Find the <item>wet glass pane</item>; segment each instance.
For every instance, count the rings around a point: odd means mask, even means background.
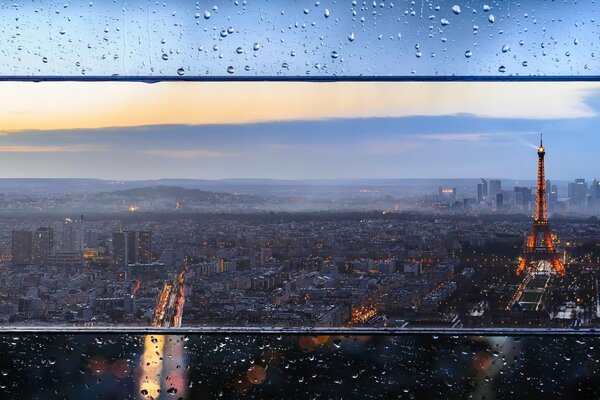
[[[2,4],[2,44],[0,70],[1,76],[55,77],[128,76],[188,79],[221,76],[229,79],[242,77],[425,76],[592,76],[599,73],[595,44],[598,36],[598,4],[594,2],[556,1],[466,1],[448,2],[418,1],[312,1],[297,2],[245,1],[217,1],[210,3],[187,1],[127,1],[28,1]]]
[[[494,337],[404,336],[321,336],[273,335],[161,336],[81,335],[1,336],[0,343],[3,357],[0,363],[0,387],[3,397],[25,399],[58,398],[83,399],[89,398],[166,399],[225,398],[408,398],[510,398],[526,399],[543,397],[592,398],[598,396],[597,364],[599,343],[597,337],[557,336]]]

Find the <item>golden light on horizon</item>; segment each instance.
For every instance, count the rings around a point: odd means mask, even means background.
[[[165,82],[152,84],[133,82],[0,82],[0,89],[4,96],[0,96],[0,131],[5,133],[26,130],[86,129],[171,124],[232,124],[292,120],[315,120],[333,118],[353,118],[469,114],[488,117],[542,118],[588,117],[596,114],[584,101],[592,91],[600,89],[600,84],[592,82],[558,82],[553,84],[530,82],[331,82],[324,83],[298,82]],[[513,96],[517,90],[520,96]]]

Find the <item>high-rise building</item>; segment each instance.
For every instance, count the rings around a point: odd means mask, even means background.
[[[82,253],[84,249],[84,230],[83,215],[78,219],[66,218],[62,224],[61,241],[60,239],[59,250],[63,253]]]
[[[587,198],[588,186],[584,178],[578,178],[573,182],[569,183],[568,188],[568,195],[570,204],[585,205]]]
[[[48,263],[49,256],[50,256],[54,249],[54,235],[52,227],[41,227],[35,231],[32,236],[32,263],[43,265]]]
[[[500,192],[496,194],[496,210],[500,210],[503,209],[503,194],[504,193]]]
[[[533,199],[532,190],[528,187],[514,187],[514,203],[516,208],[524,210],[529,210],[531,206]]]
[[[150,231],[140,231],[136,233],[136,249],[137,263],[146,264],[151,262],[152,248],[152,237]]]
[[[481,182],[477,184],[477,202],[481,204],[485,202],[487,198],[488,194],[488,183],[485,179],[481,178]]]
[[[551,185],[550,187],[550,191],[548,194],[548,209],[553,212],[556,208],[558,200],[558,186],[556,185]]]
[[[152,243],[151,232],[147,231],[119,231],[112,234],[113,261],[115,265],[146,264],[151,262],[151,255]]]
[[[596,178],[594,178],[592,182],[590,187],[589,198],[590,205],[596,207],[600,206],[600,181]]]
[[[12,262],[16,264],[26,264],[32,262],[32,243],[33,235],[31,231],[21,230],[12,230],[12,246],[11,250],[12,258]]]
[[[490,180],[489,183],[488,195],[491,199],[495,199],[496,195],[501,192],[501,181],[499,180]]]

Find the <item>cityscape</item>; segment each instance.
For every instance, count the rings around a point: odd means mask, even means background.
[[[373,182],[369,185],[349,182],[331,186],[313,183],[313,189],[302,193],[303,183],[213,182],[221,191],[158,184],[126,183],[135,187],[108,192],[88,192],[74,188],[88,185],[76,181],[68,182],[69,193],[62,193],[54,183],[52,193],[40,193],[48,182],[21,180],[24,187],[35,184],[37,189],[26,193],[5,194],[0,202],[2,266],[0,316],[4,324],[26,325],[127,326],[193,327],[210,326],[461,328],[508,327],[595,327],[600,321],[600,290],[598,286],[600,259],[600,224],[597,216],[600,203],[600,180],[594,179],[589,185],[585,179],[556,183],[544,178],[544,157],[546,150],[540,141],[537,185],[509,186],[501,179],[462,180],[459,185],[431,186],[441,181]],[[289,211],[302,203],[301,211]]]

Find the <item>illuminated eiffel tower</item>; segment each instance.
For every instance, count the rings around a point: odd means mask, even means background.
[[[549,264],[551,268],[557,275],[561,276],[565,274],[565,268],[559,257],[552,237],[548,219],[547,210],[546,183],[545,179],[544,164],[545,149],[542,143],[542,137],[540,134],[540,144],[537,150],[538,156],[538,169],[536,195],[536,205],[531,234],[529,235],[524,247],[522,256],[519,260],[519,264],[517,270],[517,275],[527,270],[537,270],[541,262]]]

